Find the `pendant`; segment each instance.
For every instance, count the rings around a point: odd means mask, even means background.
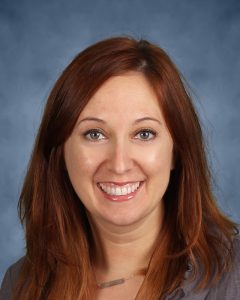
[[[119,278],[121,279],[118,279],[106,282],[100,283],[99,282],[98,287],[102,289],[105,288],[110,287],[121,284],[125,283],[126,280],[123,278]]]
[[[101,283],[97,283],[98,288],[102,288],[100,289],[111,287],[117,285],[123,284],[124,283],[128,280],[138,275],[144,275],[145,277],[146,273],[146,269],[141,269],[137,271],[128,277],[116,279],[114,280]]]

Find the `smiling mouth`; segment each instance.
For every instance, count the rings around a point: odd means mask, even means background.
[[[143,185],[144,181],[140,181],[133,183],[129,183],[125,185],[120,185],[122,186],[111,184],[101,183],[97,183],[97,185],[98,187],[105,197],[106,198],[113,201],[124,201],[129,200],[136,196],[137,193],[142,185]]]

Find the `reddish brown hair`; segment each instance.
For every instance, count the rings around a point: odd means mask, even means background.
[[[166,53],[157,46],[146,41],[123,37],[116,37],[99,42],[80,53],[64,71],[56,83],[48,99],[19,201],[20,217],[26,228],[26,256],[15,293],[16,299],[91,299],[91,289],[94,282],[91,265],[92,236],[85,210],[73,189],[65,169],[63,155],[63,145],[71,133],[80,113],[94,94],[105,81],[111,77],[131,71],[142,72],[155,91],[167,125],[173,139],[175,152],[175,168],[171,175],[169,186],[164,196],[165,213],[162,231],[150,261],[146,278],[138,294],[138,299],[162,299],[165,294],[172,291],[181,284],[186,270],[186,266],[190,259],[195,274],[199,273],[199,261],[203,267],[203,276],[200,282],[199,288],[206,286],[214,272],[216,280],[230,266],[231,250],[231,238],[234,233],[235,224],[220,213],[211,191],[211,180],[205,154],[201,128],[191,100],[185,88],[179,72]],[[228,257],[223,262],[222,257]]]

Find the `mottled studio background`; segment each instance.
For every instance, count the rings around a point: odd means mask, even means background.
[[[190,84],[203,123],[208,145],[209,157],[215,178],[215,192],[219,200],[219,204],[228,215],[240,223],[240,139],[239,135],[240,121],[240,0],[203,0],[199,1],[189,0],[115,0],[83,1],[43,0],[39,1],[27,0],[0,0],[0,167],[0,282],[7,266],[24,254],[23,231],[17,217],[17,203],[27,164],[45,101],[54,82],[62,70],[78,52],[95,41],[114,35],[125,34],[146,38],[162,46],[171,56]]]

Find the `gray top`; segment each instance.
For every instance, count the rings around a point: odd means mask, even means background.
[[[234,244],[234,260],[233,267],[230,272],[224,274],[220,280],[217,285],[212,288],[207,288],[197,293],[193,293],[193,289],[196,285],[196,281],[191,283],[188,280],[189,274],[187,274],[186,278],[183,285],[175,290],[175,291],[166,297],[165,300],[230,300],[240,300],[240,237],[238,234],[234,239],[233,246]],[[16,280],[22,263],[24,258],[22,258],[11,266],[9,268],[6,273],[2,282],[0,293],[0,300],[10,300],[11,298],[12,288],[13,284]]]

